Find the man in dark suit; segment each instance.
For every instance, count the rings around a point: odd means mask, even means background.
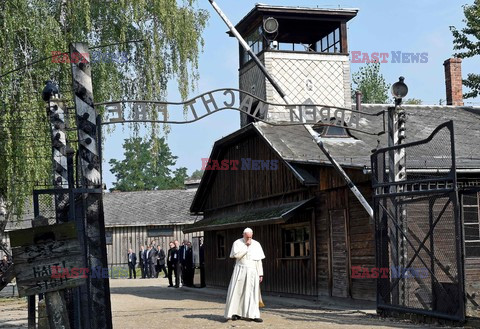
[[[145,278],[146,274],[145,272],[144,257],[145,250],[143,244],[140,248],[139,257],[139,266],[141,270],[141,274],[142,278]]]
[[[127,255],[128,259],[129,275],[129,279],[132,279],[132,271],[133,273],[134,279],[136,279],[136,272],[135,268],[136,264],[136,257],[135,253],[133,253],[132,249],[129,249]]]
[[[181,279],[181,283],[182,285],[186,285],[186,281],[189,281],[187,280],[189,279],[185,280],[186,276],[187,268],[186,270],[187,258],[187,253],[188,249],[187,244],[188,244],[188,240],[184,239],[183,241],[183,245],[179,247],[179,265],[180,270],[179,271],[179,275]]]
[[[193,287],[194,275],[193,253],[192,245],[191,242],[187,242],[186,248],[185,265],[185,272],[184,277],[185,285],[188,287]]]
[[[149,262],[149,267],[150,278],[156,278],[156,269],[155,269],[157,262],[157,254],[158,252],[155,245],[153,243],[150,247]]]
[[[164,278],[167,278],[168,276],[167,271],[165,266],[166,262],[165,260],[166,258],[165,252],[164,252],[163,248],[158,247],[157,260],[156,277],[158,278],[159,275],[162,270],[163,270],[164,274]]]
[[[168,251],[167,260],[169,287],[173,287],[178,288],[179,286],[179,278],[177,269],[179,264],[178,257],[178,250],[176,247],[175,243],[171,242],[169,244],[170,249]],[[173,285],[172,274],[176,275],[175,276],[175,286]]]
[[[201,282],[200,287],[202,287],[202,288],[206,286],[205,281],[205,270],[204,251],[203,238],[204,237],[200,238],[199,256],[200,268],[200,278]]]
[[[147,248],[145,252],[145,256],[144,260],[145,268],[146,278],[151,278],[150,266],[151,260],[151,256],[150,258],[151,252],[151,246],[147,246]]]

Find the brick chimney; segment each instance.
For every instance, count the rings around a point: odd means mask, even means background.
[[[462,59],[458,58],[450,58],[444,62],[445,72],[446,93],[447,105],[462,106],[464,105],[463,100],[462,82],[462,78],[461,67]]]

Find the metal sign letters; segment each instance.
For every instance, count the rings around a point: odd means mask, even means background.
[[[184,102],[171,102],[136,100],[96,103],[95,107],[104,106],[106,115],[103,125],[121,123],[148,122],[176,124],[185,124],[195,122],[212,114],[224,110],[237,110],[258,120],[273,125],[297,125],[312,124],[328,126],[338,126],[373,135],[381,135],[384,131],[373,133],[362,127],[361,120],[362,116],[379,116],[384,115],[383,111],[374,114],[345,108],[315,104],[308,98],[303,104],[295,104],[291,105],[271,103],[265,101],[247,92],[232,88],[212,90]],[[288,114],[282,120],[269,114],[270,110],[276,110],[271,112],[280,112]]]

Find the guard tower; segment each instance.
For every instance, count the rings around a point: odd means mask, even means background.
[[[358,9],[327,9],[274,6],[258,4],[235,27],[290,98],[291,102],[297,104],[321,104],[351,108],[350,70],[346,23],[357,15]],[[239,81],[240,89],[253,94],[258,97],[272,103],[284,104],[283,100],[267,80],[245,50],[240,45]],[[289,114],[284,107],[270,107],[267,115],[269,120],[280,122],[289,120]],[[255,120],[241,113],[241,127]]]

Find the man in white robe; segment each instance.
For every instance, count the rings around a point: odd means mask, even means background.
[[[259,323],[263,321],[260,317],[259,303],[260,293],[260,284],[263,279],[263,272],[262,261],[265,257],[263,250],[259,242],[252,239],[254,233],[250,228],[246,228],[243,233],[243,238],[234,241],[230,255],[230,258],[235,258],[236,262],[229,286],[227,296],[225,314],[225,319],[237,320],[241,318],[249,319]]]

